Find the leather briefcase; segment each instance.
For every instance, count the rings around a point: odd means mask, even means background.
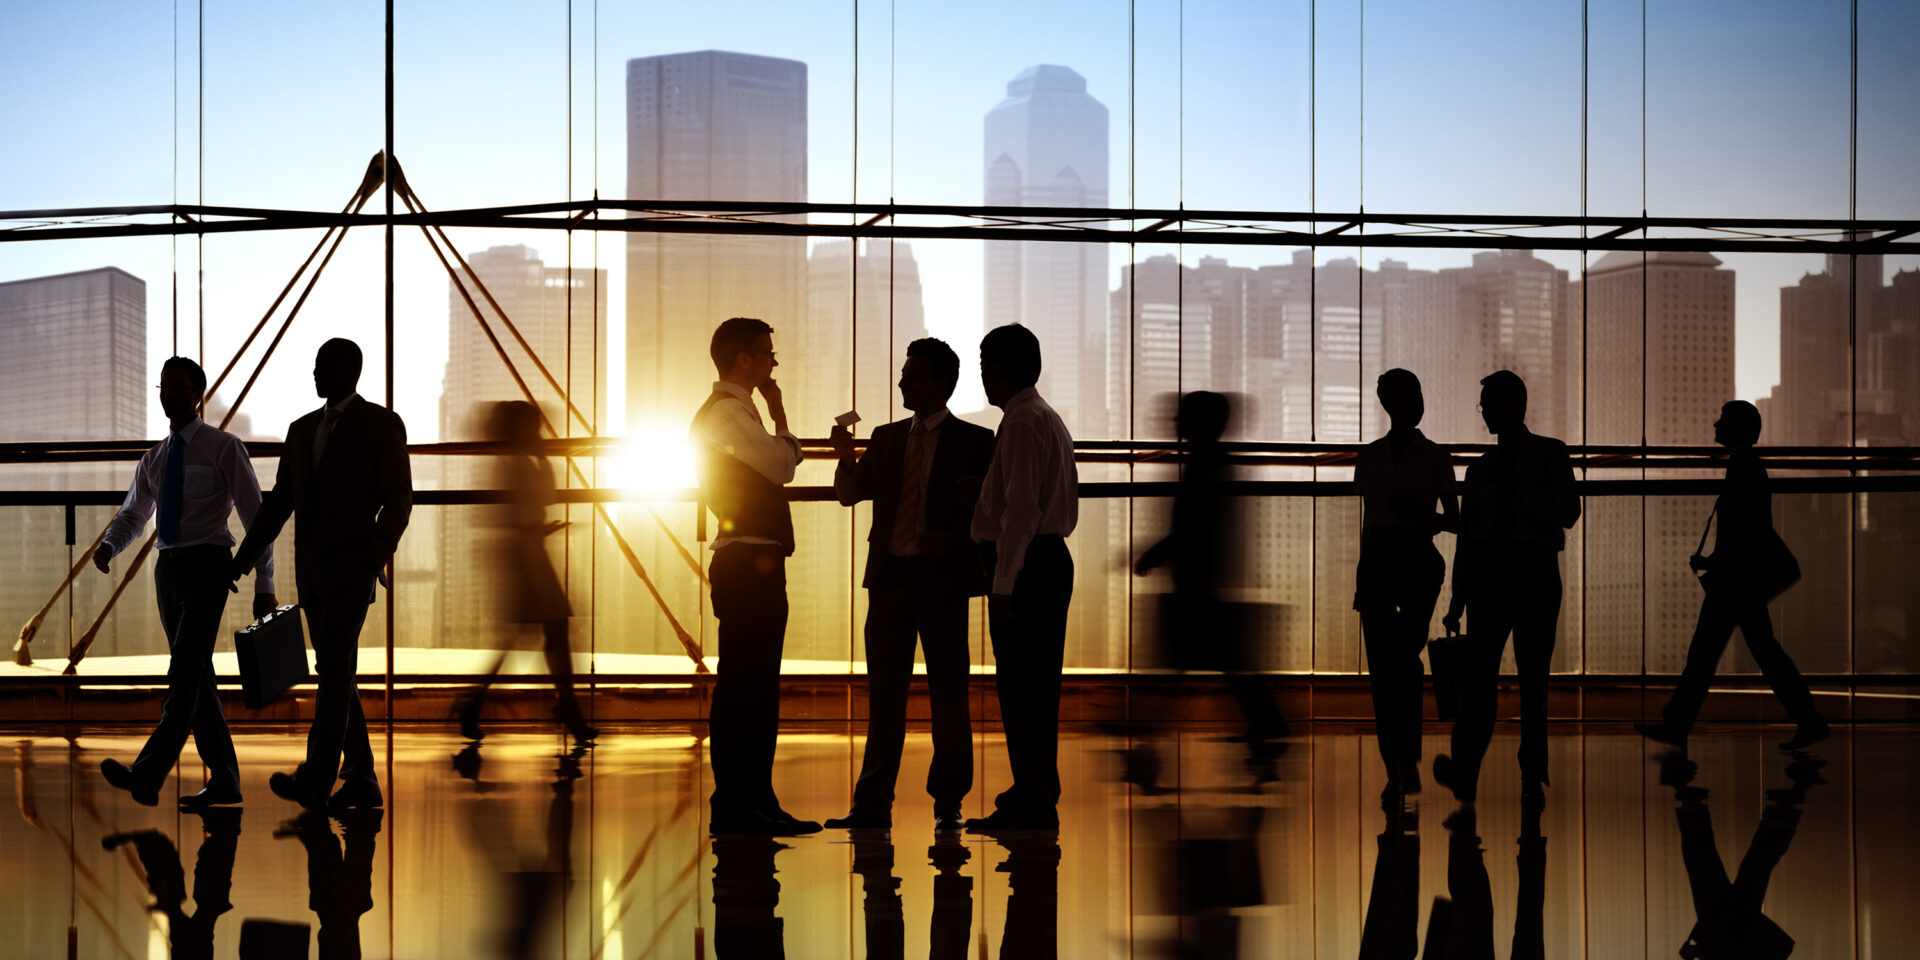
[[[279,699],[293,686],[309,679],[309,667],[305,640],[297,605],[285,605],[235,633],[234,640],[243,689],[244,703],[249,709],[260,709]]]

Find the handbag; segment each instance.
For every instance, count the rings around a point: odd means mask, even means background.
[[[251,709],[261,709],[284,696],[292,687],[307,680],[309,673],[306,645],[298,614],[298,605],[285,605],[234,633],[234,643],[242,681],[244,704]]]
[[[1769,603],[1798,582],[1802,576],[1802,570],[1795,556],[1775,529],[1769,526],[1749,556],[1734,570],[1717,562],[1697,574],[1704,590],[1711,594],[1737,590],[1755,592]],[[1717,515],[1717,502],[1710,514],[1694,555],[1700,556]]]

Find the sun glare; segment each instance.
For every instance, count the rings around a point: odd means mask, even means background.
[[[685,428],[674,429],[660,424],[644,424],[630,431],[618,460],[621,486],[634,500],[671,499],[698,483],[692,449]]]

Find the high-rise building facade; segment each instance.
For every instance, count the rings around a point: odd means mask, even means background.
[[[635,58],[627,62],[627,197],[632,200],[739,200],[747,210],[756,202],[807,201],[807,65],[799,61],[714,50]],[[756,316],[785,332],[805,316],[808,248],[803,237],[686,235],[637,232],[629,234],[627,252],[627,399],[629,434],[639,425],[681,430],[705,397],[711,382],[708,343],[711,331],[729,316]]]
[[[466,259],[501,309],[555,379],[567,388],[568,398],[555,391],[480,293],[467,283],[469,294],[556,431],[563,436],[588,436],[588,425],[567,413],[567,399],[599,430],[606,416],[606,271],[547,266],[531,247],[507,244],[469,255]],[[424,588],[437,590],[433,598],[437,624],[412,643],[463,647],[484,646],[496,614],[487,555],[488,506],[458,505],[419,511],[409,538],[437,543],[438,576],[425,578]],[[444,375],[439,428],[442,441],[487,440],[486,417],[492,403],[526,398],[466,299],[449,283],[449,355]],[[493,489],[498,484],[493,462],[484,457],[447,457],[438,467],[448,488]],[[563,547],[584,563],[592,541],[591,521],[549,541],[558,569],[565,573]],[[567,486],[566,464],[557,458],[551,464],[557,485]],[[417,589],[409,602],[425,604]]]
[[[1106,244],[1001,242],[986,243],[985,320],[988,328],[1016,322],[1029,326],[1040,340],[1045,363],[1039,387],[1076,437],[1102,434],[1116,426],[1106,423],[1106,372],[1091,367],[1105,357],[1108,250]],[[1086,80],[1065,66],[1041,65],[1026,69],[1007,84],[1007,96],[986,114],[984,131],[985,203],[990,206],[1106,207],[1108,203],[1108,108],[1087,93]]]
[[[859,256],[850,258],[851,241],[829,240],[817,242],[809,254],[806,323],[781,339],[796,357],[804,358],[812,384],[787,398],[789,416],[795,424],[807,424],[823,436],[834,417],[850,409],[860,412],[866,429],[908,415],[900,405],[896,382],[908,343],[928,335],[919,271],[911,246],[903,241],[862,241]],[[964,357],[975,346],[971,343],[949,344]]]

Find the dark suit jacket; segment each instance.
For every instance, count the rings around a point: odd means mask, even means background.
[[[316,465],[311,454],[322,414],[317,410],[299,418],[289,428],[274,487],[265,498],[236,556],[254,558],[278,535],[288,518],[297,514],[299,523],[295,546],[296,584],[302,604],[334,599],[344,592],[369,589],[375,575],[389,561],[410,518],[412,489],[404,423],[396,413],[358,397],[345,410],[330,435],[323,459]]]
[[[991,458],[995,436],[989,429],[961,420],[950,412],[937,433],[937,444],[929,471],[925,502],[927,531],[945,531],[954,535],[954,547],[934,559],[939,566],[942,581],[966,596],[984,595],[987,584],[969,537],[975,504],[962,500],[959,477],[984,477]],[[894,520],[898,511],[902,468],[912,422],[910,418],[876,427],[865,452],[852,467],[843,464],[836,470],[835,487],[841,503],[848,506],[868,498],[874,503],[864,587],[876,587],[893,535]]]

